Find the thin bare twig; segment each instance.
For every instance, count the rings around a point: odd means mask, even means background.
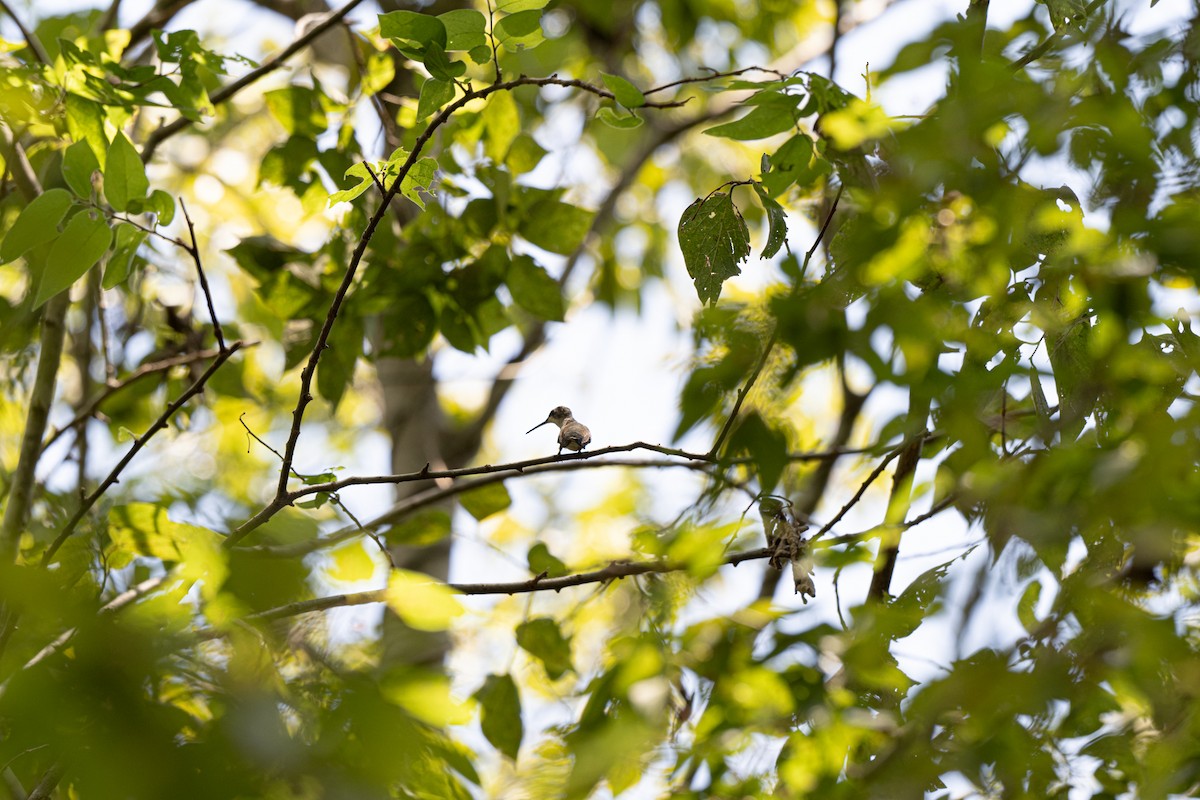
[[[193,222],[186,207],[184,200],[180,197],[179,202],[190,235],[190,245],[184,248],[191,256],[195,264],[203,294],[205,299],[214,330],[214,334],[221,352],[227,350],[221,326],[217,316],[210,288],[202,264]]]
[[[775,75],[778,79],[783,80],[791,76],[774,69],[754,66],[727,72],[718,72],[709,68],[711,74],[686,78],[644,90],[643,94],[648,95],[657,93],[680,86],[695,83],[707,82],[723,78],[739,76],[751,72],[760,72]]]
[[[220,352],[214,348],[189,353],[185,353],[140,366],[128,375],[118,381],[111,381],[94,397],[84,405],[72,420],[46,438],[42,445],[43,452],[67,431],[80,425],[95,414],[98,409],[106,400],[144,378],[159,373],[167,371],[178,366],[184,366],[218,356]],[[244,348],[256,346],[258,342],[247,342],[240,345]]]
[[[106,477],[81,504],[55,539],[43,554],[42,562],[44,566],[51,563],[55,554],[73,533],[79,523],[91,508],[110,487],[118,481],[120,474],[137,453],[142,449],[157,432],[165,427],[176,412],[194,396],[202,392],[206,383],[219,368],[243,346],[243,342],[235,341],[225,350],[219,353],[206,371],[174,401],[170,403],[154,423],[140,436],[134,442],[130,449]]]
[[[877,465],[859,487],[853,496],[843,506],[834,517],[811,537],[809,541],[814,541],[820,538],[842,519],[861,499],[869,487],[882,473],[890,462],[900,455],[908,444],[907,442],[888,453],[884,459]]]

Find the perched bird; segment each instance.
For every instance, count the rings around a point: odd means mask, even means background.
[[[586,426],[574,419],[571,410],[564,406],[558,406],[551,411],[545,421],[527,431],[527,434],[546,424],[553,423],[559,427],[560,431],[558,439],[559,449],[558,454],[561,455],[563,448],[578,452],[588,445],[591,441],[590,431]]]

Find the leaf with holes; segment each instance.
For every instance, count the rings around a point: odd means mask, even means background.
[[[724,281],[741,273],[738,264],[750,256],[749,233],[744,219],[733,203],[731,195],[719,191],[705,199],[698,199],[683,212],[678,229],[679,244],[689,274],[693,279],[701,303],[716,304]]]

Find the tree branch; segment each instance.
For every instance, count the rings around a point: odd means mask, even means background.
[[[509,595],[542,591],[559,591],[569,587],[606,582],[636,575],[682,571],[688,568],[686,564],[667,561],[627,562],[616,561],[599,570],[551,578],[539,576],[523,581],[491,583],[449,583],[449,588],[464,595]],[[296,602],[250,615],[246,620],[269,621],[334,608],[382,602],[386,601],[386,588],[349,594],[340,594]],[[767,547],[733,554],[724,559],[721,563],[734,566],[746,561],[768,558],[772,552]]]
[[[184,249],[191,255],[196,267],[200,283],[214,329],[214,334],[221,352],[225,351],[226,347],[221,326],[215,310],[211,292],[202,264],[193,222],[187,210],[185,201],[180,196],[180,205],[190,235],[190,246],[185,245]]]
[[[118,481],[120,474],[137,453],[142,449],[157,432],[165,427],[176,412],[194,396],[202,392],[206,383],[219,368],[243,346],[243,342],[235,341],[225,350],[219,353],[206,371],[174,401],[168,406],[150,428],[134,441],[133,445],[108,475],[84,501],[68,521],[66,525],[43,554],[42,562],[43,566],[50,564],[55,554],[72,534],[82,519],[91,508],[110,487]]]
[[[571,453],[511,463],[442,470],[423,469],[419,472],[376,476],[355,476],[331,482],[304,487],[277,497],[231,533],[223,544],[231,547],[266,522],[283,508],[308,495],[324,492],[330,493],[353,485],[393,484],[459,478],[471,476],[486,476],[479,480],[435,489],[407,498],[381,517],[361,526],[368,529],[390,522],[418,509],[474,488],[524,475],[616,466],[652,468],[663,467],[681,467],[704,471],[710,471],[717,461],[705,455],[639,442],[613,446],[589,452]],[[273,555],[299,555],[334,544],[360,532],[355,528],[346,528],[325,539],[285,546],[308,549],[270,550]],[[788,457],[795,461],[823,461],[866,452],[863,448],[792,454]],[[683,458],[680,462],[661,459],[593,460],[606,454],[645,450]],[[730,460],[732,464],[748,463],[747,457]],[[264,548],[246,547],[246,552],[265,552]]]

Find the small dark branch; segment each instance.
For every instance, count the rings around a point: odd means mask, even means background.
[[[686,565],[667,561],[649,561],[645,562],[614,562],[599,570],[552,578],[538,576],[524,581],[489,583],[449,583],[448,587],[464,595],[507,595],[545,591],[556,591],[575,586],[609,582],[621,578],[653,573],[666,573],[686,570]],[[246,619],[258,621],[270,621],[333,608],[384,602],[386,598],[386,589],[381,589],[349,594],[342,594],[295,602],[251,615]],[[724,564],[737,566],[740,562],[768,558],[771,553],[765,548],[730,555],[724,560]]]
[[[80,426],[94,415],[99,407],[108,399],[142,379],[155,374],[167,371],[175,367],[187,365],[212,358],[220,354],[219,350],[209,349],[179,355],[141,366],[121,380],[111,382],[93,398],[81,408],[75,418],[61,428],[53,432],[42,444],[43,452],[67,431]],[[244,348],[254,347],[258,342],[239,342],[233,346]]]
[[[41,43],[31,30],[26,27],[21,19],[12,9],[6,0],[0,0],[0,10],[10,17],[21,34],[36,59],[44,65],[51,66],[52,62]]]
[[[381,195],[386,195],[386,188],[374,171],[371,167],[370,164],[364,161],[363,165],[377,188]]]
[[[800,273],[802,276],[807,274],[807,269],[813,256],[823,240],[830,226],[840,200],[844,191],[844,185],[839,185],[838,189],[827,213],[824,221],[813,243],[805,255],[804,261],[802,263]]]
[[[259,79],[281,67],[289,58],[332,27],[336,25],[351,11],[361,4],[363,0],[351,0],[338,10],[331,12],[302,35],[298,37],[281,52],[240,78],[226,85],[210,95],[210,101],[216,107]],[[162,142],[192,124],[191,120],[181,116],[172,122],[156,129],[147,137],[142,153],[142,160],[148,162],[157,148]]]
[[[480,475],[486,476],[478,481],[459,483],[443,489],[432,489],[406,499],[381,516],[365,524],[364,528],[373,529],[395,521],[419,509],[477,487],[525,475],[606,467],[682,467],[711,473],[715,463],[706,456],[643,443],[605,448],[590,453],[570,454],[507,464],[438,471],[424,469],[418,472],[397,475],[351,478],[336,482],[337,487],[383,483],[389,484]],[[225,546],[232,546],[295,500],[313,492],[333,490],[334,482],[321,486],[307,487],[278,497],[233,531],[224,542]],[[357,534],[356,528],[345,528],[322,539],[277,547],[265,546],[245,547],[243,551],[278,557],[296,556],[334,545]],[[686,457],[684,461],[652,460],[588,460],[609,453],[630,451],[636,449],[648,449],[655,452]],[[796,461],[818,461],[823,465],[843,456],[869,452],[871,448],[855,448],[833,451],[791,454],[790,459]],[[730,459],[731,464],[748,463],[748,458]]]
[[[935,504],[926,512],[904,523],[904,529],[915,527],[953,506],[958,497],[952,493]]]
[[[182,197],[180,197],[180,206],[186,222],[190,238],[190,246],[184,247],[191,256],[195,264],[203,294],[205,299],[214,330],[214,334],[221,352],[226,351],[226,345],[220,323],[216,313],[212,295],[202,263],[193,223]]]
[[[708,82],[724,78],[739,76],[751,72],[759,72],[774,75],[778,80],[783,80],[790,76],[771,68],[753,66],[727,72],[718,72],[711,69],[711,74],[682,79],[642,91],[644,95],[650,95],[688,84]]]
[[[249,427],[244,421],[245,412],[239,416],[239,422],[246,431],[248,436],[252,438],[282,461],[283,456],[275,449],[256,434]],[[296,474],[294,470],[292,474]],[[249,445],[248,450],[249,453]]]
[[[1010,64],[1011,69],[1018,70],[1041,58],[1058,44],[1065,36],[1066,26],[1052,34],[1025,54]],[[1083,11],[1072,18],[1071,22],[1080,22],[1085,19],[1105,2],[1105,0],[1093,0]]]
[[[150,428],[135,440],[132,446],[108,475],[84,501],[68,521],[66,525],[44,553],[42,560],[43,566],[50,564],[55,554],[73,533],[80,522],[90,509],[119,478],[121,473],[134,457],[150,440],[157,432],[166,427],[173,415],[194,396],[202,392],[206,383],[219,368],[242,347],[241,342],[235,342],[224,351],[219,353],[206,371],[174,401],[170,403]]]
[[[811,537],[810,541],[818,539],[832,529],[861,499],[869,487],[882,473],[890,462],[903,453],[910,443],[905,443],[891,451],[872,471],[859,487],[855,493],[828,523],[823,526]]]
[[[894,474],[892,490],[885,519],[884,532],[867,596],[868,601],[881,602],[888,594],[898,554],[899,544],[898,533],[904,529],[903,522],[911,500],[912,480],[916,467],[920,460],[922,448],[926,437],[922,434],[911,439],[901,451]]]
[[[770,356],[777,339],[777,331],[773,330],[765,345],[760,360],[739,392],[734,404],[710,450],[707,454],[709,458],[716,458],[740,411],[745,399],[754,385],[766,364]]]

